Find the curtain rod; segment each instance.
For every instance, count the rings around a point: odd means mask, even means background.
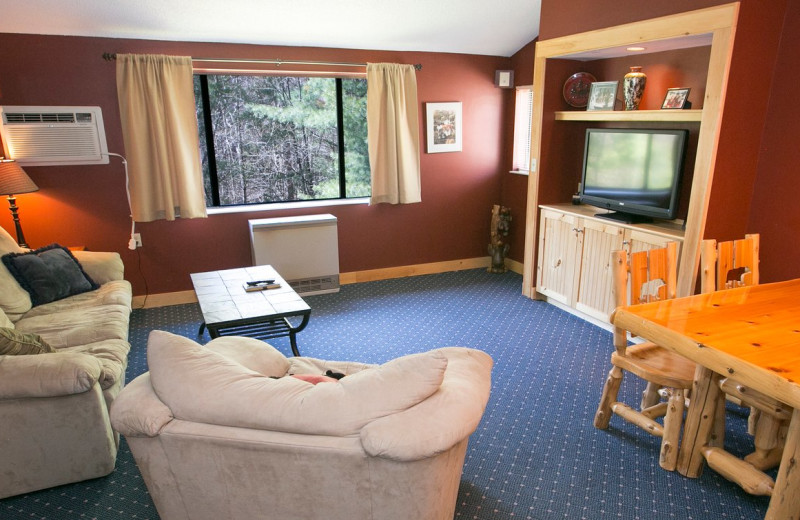
[[[359,67],[366,67],[366,63],[333,62],[292,60],[270,59],[235,59],[213,58],[192,58],[192,62],[221,63],[240,63],[263,64],[274,64],[279,66],[283,64],[292,65],[325,65],[336,66]],[[102,58],[107,61],[116,60],[116,53],[103,53]],[[422,64],[414,64],[415,70],[422,70]]]

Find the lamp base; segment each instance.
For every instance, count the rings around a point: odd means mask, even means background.
[[[17,198],[13,195],[9,195],[7,198],[9,202],[12,218],[14,222],[18,246],[25,248],[29,248],[28,244],[26,243],[24,235],[22,230],[18,213],[18,208],[15,203]]]

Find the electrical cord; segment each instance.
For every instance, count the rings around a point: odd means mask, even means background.
[[[130,187],[130,180],[127,162],[127,160],[123,155],[111,152],[103,153],[100,155],[113,156],[120,158],[122,162],[125,174],[125,184],[127,201],[128,203],[131,221],[131,229],[130,238],[128,242],[128,249],[136,251],[137,255],[137,269],[145,285],[145,290],[144,299],[140,308],[145,308],[146,302],[149,295],[149,290],[146,278],[142,270],[141,261],[141,254],[137,247],[135,236],[135,221],[132,215],[132,209]]]

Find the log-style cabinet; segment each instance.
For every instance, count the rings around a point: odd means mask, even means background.
[[[531,165],[528,185],[523,276],[523,294],[532,298],[547,298],[607,322],[610,302],[610,279],[603,270],[613,248],[636,247],[635,243],[661,245],[666,238],[682,241],[678,277],[678,295],[688,295],[694,291],[700,246],[704,231],[712,183],[734,33],[739,2],[537,42],[534,66]],[[569,207],[569,193],[564,192],[564,172],[559,169],[558,160],[544,150],[563,129],[560,125],[580,125],[590,123],[694,125],[697,140],[694,164],[685,166],[693,171],[685,224],[664,222],[646,227],[605,222],[593,217],[596,208]],[[557,108],[563,79],[546,77],[549,65],[562,60],[604,60],[627,55],[626,48],[633,45],[644,46],[659,52],[696,47],[710,47],[704,99],[694,101],[695,110],[563,111]],[[570,153],[582,154],[582,144],[578,138],[573,138],[575,148]],[[560,259],[568,264],[563,269],[554,266]]]

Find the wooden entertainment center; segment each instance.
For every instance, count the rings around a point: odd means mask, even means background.
[[[705,227],[728,76],[739,3],[724,5],[537,42],[534,66],[531,165],[528,185],[523,280],[523,294],[532,298],[544,298],[605,322],[611,309],[610,254],[613,249],[627,248],[632,251],[661,246],[672,239],[681,243],[678,282],[679,296],[694,293],[700,245]],[[652,224],[625,224],[594,217],[602,209],[569,203],[580,178],[573,161],[583,153],[583,134],[589,125],[621,125],[690,129],[695,163],[686,165],[687,174],[691,174],[691,185],[685,196],[685,221],[657,221]],[[669,53],[699,47],[707,49],[708,58],[703,97],[694,99],[694,110],[670,110],[600,111],[570,110],[562,98],[562,86],[569,73],[581,70],[582,63],[600,67],[612,60],[629,60],[632,67],[637,61],[626,48],[634,45],[646,47],[645,53]],[[672,65],[652,68],[656,74]]]
[[[669,240],[682,244],[683,232],[680,224],[671,222],[655,224],[629,224],[614,222],[594,215],[604,211],[587,205],[562,204],[540,207],[540,224],[537,270],[538,274],[537,291],[549,299],[562,304],[601,321],[607,321],[609,315],[614,308],[611,280],[611,251],[624,249],[633,252],[664,246]]]

